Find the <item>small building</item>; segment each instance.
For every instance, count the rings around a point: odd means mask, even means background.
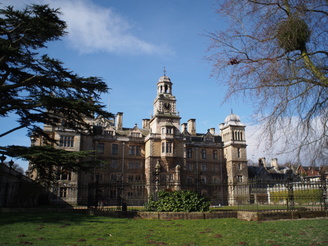
[[[310,166],[305,166],[299,165],[296,170],[297,174],[304,180],[313,181],[317,181],[321,180],[322,176],[322,174],[324,178],[328,178],[328,168],[323,166],[322,167]]]

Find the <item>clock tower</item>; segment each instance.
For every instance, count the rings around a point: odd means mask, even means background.
[[[176,110],[176,97],[172,95],[172,83],[169,77],[164,74],[159,80],[157,84],[157,95],[154,101],[153,106],[153,116],[150,122],[150,127],[153,133],[160,133],[162,126],[170,122],[175,128],[179,129],[180,123],[180,118]]]
[[[169,77],[166,76],[164,71],[164,76],[160,77],[157,86],[157,94],[153,104],[153,115],[149,122],[150,134],[145,137],[145,174],[147,191],[149,196],[156,193],[157,191],[165,189],[170,190],[178,190],[181,188],[180,177],[181,173],[180,172],[183,166],[184,151],[183,149],[184,143],[179,129],[180,127],[180,117],[176,110],[176,98],[172,94],[172,83]],[[150,185],[155,183],[157,185]]]

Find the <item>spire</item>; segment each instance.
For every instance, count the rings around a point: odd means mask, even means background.
[[[166,75],[166,69],[164,65],[164,70],[163,71],[165,77]]]

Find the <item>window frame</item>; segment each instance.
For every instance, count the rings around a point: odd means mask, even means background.
[[[74,148],[74,144],[75,136],[69,135],[60,135],[59,147],[68,148]]]
[[[187,153],[187,158],[192,158],[192,148],[187,148],[187,149],[186,153],[187,151],[186,155]]]
[[[98,154],[104,154],[105,146],[105,144],[103,143],[97,143],[97,151],[96,149],[97,153]]]
[[[201,155],[202,159],[206,159],[207,155],[206,156],[207,152],[206,154],[206,149],[201,149]]]
[[[111,147],[112,147],[111,150],[111,154],[114,155],[118,155],[119,150],[118,145],[119,144],[113,143]]]

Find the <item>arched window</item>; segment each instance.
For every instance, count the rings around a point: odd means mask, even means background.
[[[165,93],[168,93],[168,87],[169,86],[165,85]]]

